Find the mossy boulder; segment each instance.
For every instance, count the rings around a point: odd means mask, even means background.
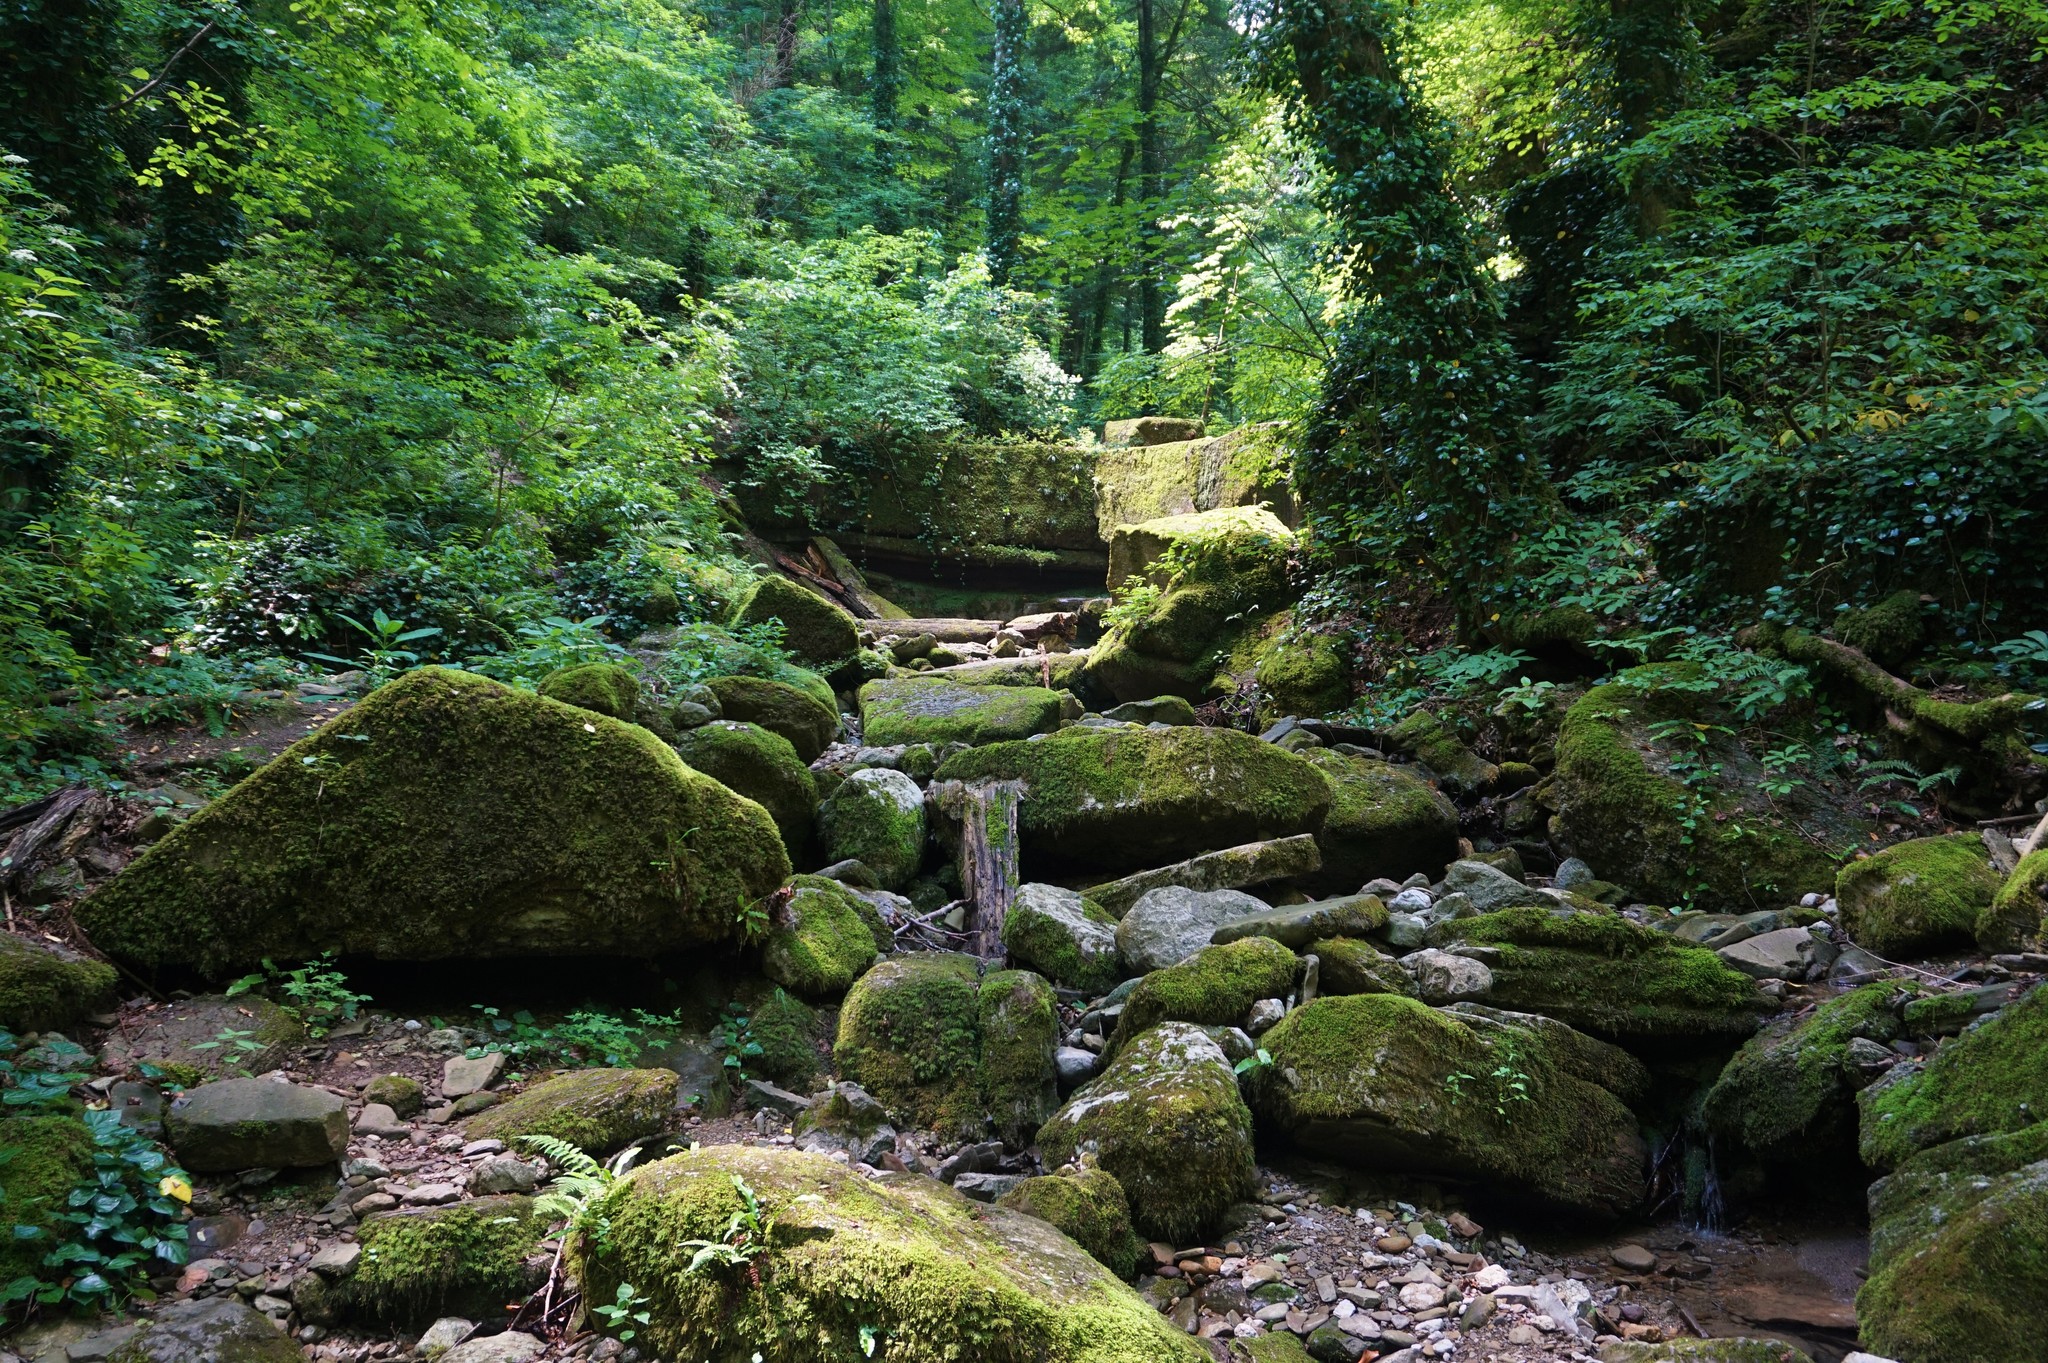
[[[2048,847],[2026,856],[2005,879],[1992,903],[1978,918],[1974,935],[1981,949],[1996,952],[2011,952],[2040,941],[2044,934],[2044,913],[2048,913]]]
[[[1135,1037],[1166,1021],[1218,1026],[1241,1026],[1253,1003],[1267,998],[1284,998],[1294,986],[1299,963],[1293,951],[1268,937],[1252,937],[1228,944],[1207,947],[1176,965],[1147,974],[1127,998],[1109,1047],[1111,1054]]]
[[[1075,1167],[1053,1175],[1029,1178],[998,1200],[998,1205],[1031,1215],[1050,1223],[1121,1279],[1131,1279],[1147,1249],[1133,1231],[1128,1200],[1114,1176],[1099,1167]]]
[[[1374,993],[1413,994],[1412,983],[1396,959],[1368,942],[1351,938],[1324,938],[1311,943],[1303,950],[1302,956],[1315,955],[1318,959],[1318,992],[1327,995]]]
[[[1225,689],[1229,674],[1219,666],[1244,629],[1242,594],[1230,586],[1203,581],[1177,586],[1113,628],[1089,652],[1084,671],[1090,688],[1125,702],[1173,694],[1198,703]]]
[[[1778,1339],[1739,1338],[1681,1338],[1658,1343],[1612,1340],[1602,1346],[1598,1357],[1601,1363],[1812,1363],[1811,1358],[1803,1351]]]
[[[418,1081],[404,1075],[391,1074],[374,1077],[363,1089],[363,1102],[381,1104],[391,1108],[400,1119],[410,1118],[420,1112],[425,1104],[424,1090]]]
[[[1148,891],[1171,886],[1195,890],[1235,889],[1314,876],[1323,864],[1318,835],[1302,834],[1226,848],[1098,884],[1085,893],[1114,917],[1121,917]]]
[[[1556,744],[1556,765],[1548,796],[1556,810],[1549,829],[1559,849],[1590,861],[1606,877],[1651,903],[1689,903],[1712,912],[1777,907],[1832,883],[1836,857],[1827,848],[1852,846],[1866,828],[1851,809],[1854,799],[1815,781],[1775,801],[1765,795],[1764,769],[1701,694],[1699,669],[1689,663],[1633,669],[1630,680],[1593,687],[1567,711]],[[1656,738],[1657,725],[1673,720],[1701,724],[1712,741],[1704,753]],[[1698,757],[1718,770],[1711,785],[1700,789],[1674,775],[1673,761]]]
[[[1261,1039],[1274,1064],[1260,1071],[1253,1090],[1261,1115],[1307,1152],[1358,1167],[1486,1179],[1506,1191],[1586,1214],[1612,1218],[1635,1206],[1644,1186],[1648,1155],[1634,1117],[1616,1090],[1639,1091],[1648,1084],[1642,1068],[1618,1048],[1481,1008],[1438,1009],[1387,993],[1320,998],[1292,1012]]]
[[[309,1274],[294,1287],[293,1302],[305,1320],[326,1325],[355,1321],[417,1326],[452,1313],[483,1319],[501,1314],[505,1304],[533,1290],[545,1276],[546,1259],[536,1257],[550,1224],[535,1215],[530,1197],[503,1195],[482,1197],[438,1207],[397,1211],[368,1218],[357,1231],[363,1250],[351,1275],[329,1283]]]
[[[1428,710],[1416,710],[1388,730],[1387,739],[1399,749],[1413,754],[1420,765],[1447,789],[1463,797],[1475,796],[1493,785],[1498,776],[1498,769],[1470,749],[1449,721]]]
[[[1058,1105],[1054,1055],[1061,1033],[1056,996],[1043,978],[1027,970],[1005,970],[991,973],[981,983],[977,997],[980,1087],[985,1107],[998,1137],[1011,1148],[1028,1147],[1036,1131]]]
[[[1856,1299],[1862,1343],[1870,1348],[1911,1363],[2002,1363],[2041,1356],[2040,1322],[2048,1318],[2048,1123],[2006,1134],[1965,1139],[1935,1147],[1913,1158],[1870,1189],[1871,1241],[1870,1273]]]
[[[404,675],[331,720],[165,836],[78,907],[78,919],[101,949],[147,967],[187,967],[213,975],[271,959],[303,960],[328,950],[398,960],[570,954],[647,954],[724,941],[736,933],[734,906],[770,894],[789,874],[788,860],[763,808],[689,768],[649,731],[462,672],[424,667]]]
[[[778,619],[783,627],[783,647],[801,664],[827,673],[850,659],[858,647],[858,630],[852,614],[807,588],[780,576],[763,577],[746,590],[735,607],[733,627],[756,626]]]
[[[801,865],[811,844],[818,798],[814,776],[786,738],[757,724],[725,720],[707,723],[679,734],[672,744],[686,765],[761,805],[773,819],[793,862]]]
[[[1233,729],[1075,728],[1032,740],[995,744],[954,755],[938,768],[938,780],[1021,780],[1026,788],[1019,824],[1025,866],[1081,866],[1122,871],[1244,842],[1318,831],[1330,805],[1329,784],[1306,761]]]
[[[1223,667],[1238,688],[1255,684],[1259,697],[1257,720],[1264,725],[1285,716],[1319,716],[1344,708],[1351,700],[1350,667],[1339,637],[1299,625],[1294,610],[1277,611],[1237,641]]]
[[[538,1083],[470,1119],[464,1128],[469,1140],[496,1138],[513,1147],[522,1135],[547,1135],[573,1144],[595,1156],[608,1155],[635,1140],[667,1131],[677,1124],[678,1074],[666,1069],[591,1069],[566,1072]]]
[[[234,1294],[161,1303],[148,1316],[136,1321],[137,1331],[103,1355],[106,1363],[239,1363],[300,1363],[306,1355],[272,1320]],[[45,1353],[42,1358],[62,1357],[61,1345],[56,1355]]]
[[[775,914],[762,945],[762,969],[769,979],[809,999],[837,999],[874,963],[878,952],[863,909],[873,912],[856,894],[834,880],[808,875],[792,878],[790,900]]]
[[[118,977],[112,967],[56,943],[41,942],[11,933],[0,931],[0,1031],[37,1032],[67,1028],[82,1017],[110,1009],[115,1002]]]
[[[724,719],[756,724],[788,740],[800,760],[807,764],[816,760],[839,733],[840,717],[829,688],[820,682],[825,699],[813,690],[788,682],[750,676],[715,677],[705,683],[718,698]]]
[[[1412,767],[1324,750],[1311,750],[1302,757],[1325,776],[1332,792],[1329,814],[1317,835],[1322,869],[1301,883],[1314,893],[1347,893],[1378,877],[1402,881],[1417,872],[1437,879],[1459,852],[1458,813],[1448,798]]]
[[[1385,904],[1375,895],[1353,894],[1270,909],[1225,923],[1214,930],[1211,940],[1219,945],[1252,937],[1269,938],[1297,951],[1315,940],[1334,937],[1361,938],[1385,928],[1390,918]]]
[[[68,1210],[71,1191],[87,1184],[94,1174],[95,1140],[76,1113],[56,1111],[29,1112],[20,1108],[0,1108],[0,1150],[9,1154],[0,1167],[0,1185],[6,1192],[0,1200],[0,1219],[9,1229],[0,1239],[0,1286],[36,1273],[42,1257],[56,1247],[57,1216]],[[44,1233],[32,1238],[19,1235],[15,1226],[34,1227]]]
[[[1062,701],[1056,691],[1036,686],[964,686],[938,677],[871,681],[860,688],[859,701],[865,743],[875,746],[926,743],[936,745],[963,743],[976,746],[999,741],[1017,740],[1059,728]]]
[[[1235,506],[1162,517],[1113,527],[1109,534],[1109,583],[1118,590],[1132,577],[1150,577],[1161,587],[1172,581],[1232,582],[1251,577],[1271,587],[1284,584],[1285,559],[1297,544],[1293,531],[1263,506]]]
[[[2003,879],[1989,862],[1982,840],[1976,834],[1956,834],[1903,841],[1843,867],[1835,880],[1842,925],[1856,943],[1888,959],[1914,959],[1944,948],[1966,948],[1975,942],[1978,921],[2000,892]]]
[[[1750,1036],[1773,1005],[1747,976],[1729,967],[1713,951],[1679,942],[1670,935],[1603,912],[1523,907],[1442,923],[1430,931],[1430,941],[1484,961],[1496,981],[1488,999],[1495,1006],[1550,1016],[1597,1037],[1624,1043],[1655,1041],[1665,1045],[1712,1045]]]
[[[1849,1057],[1849,1043],[1859,1037],[1883,1045],[1903,1034],[1899,1006],[1912,992],[1909,986],[1881,980],[1825,1002],[1807,1018],[1774,1024],[1750,1039],[1725,1066],[1706,1096],[1701,1113],[1707,1129],[1726,1150],[1738,1150],[1769,1162],[1812,1161],[1835,1163],[1854,1146],[1857,1119],[1855,1093],[1865,1085]]]
[[[610,1300],[622,1282],[647,1295],[651,1322],[641,1330],[643,1344],[667,1357],[722,1363],[803,1363],[864,1357],[861,1338],[868,1331],[890,1363],[1202,1363],[1209,1355],[1047,1221],[1006,1208],[976,1205],[935,1180],[906,1177],[869,1179],[823,1156],[722,1145],[693,1151],[636,1170],[608,1193],[595,1210],[609,1232],[576,1245],[574,1270],[592,1300]],[[741,1183],[757,1196],[775,1225],[742,1290],[731,1273],[690,1269],[692,1240],[719,1240],[743,1205]]]
[[[1073,890],[1032,882],[1020,887],[1002,926],[1002,939],[1010,958],[1041,973],[1057,984],[1098,994],[1107,991],[1121,979],[1116,936],[1116,920],[1092,900]]]
[[[1145,1236],[1185,1245],[1215,1224],[1230,1205],[1249,1196],[1255,1174],[1250,1115],[1241,1098],[1231,1064],[1217,1043],[1195,1025],[1169,1022],[1131,1039],[1101,1075],[1077,1091],[1038,1133],[1041,1152],[1048,1164],[1064,1164],[1092,1147],[1100,1167],[1115,1175],[1129,1200],[1134,1226]]]
[[[1965,1137],[2011,1132],[2036,1124],[2048,1110],[2048,989],[2036,986],[2020,1000],[1978,1022],[1944,1044],[1923,1065],[1901,1064],[1860,1094],[1860,1152],[1866,1164],[1881,1169],[1896,1167],[1917,1151]]]
[[[915,780],[901,772],[886,768],[869,768],[853,773],[831,793],[819,808],[818,828],[827,861],[858,860],[868,868],[884,889],[898,890],[915,877],[923,862],[927,831],[924,793]]]
[[[574,665],[548,674],[537,686],[538,695],[626,722],[634,721],[640,693],[638,681],[630,669],[615,663],[596,662]]]
[[[978,1073],[980,1059],[978,962],[972,957],[955,953],[913,953],[880,961],[849,990],[840,1014],[833,1059],[842,1077],[860,1084],[892,1112],[905,1115],[917,1125],[946,1133],[979,1136],[984,1125]]]
[[[165,1137],[181,1164],[197,1173],[225,1172],[252,1169],[316,1168],[334,1163],[346,1155],[351,1127],[343,1100],[322,1088],[255,1078],[216,1080],[184,1090],[171,1101],[164,1113]]]
[[[1896,669],[1918,651],[1925,639],[1929,613],[1916,591],[1902,590],[1870,605],[1845,611],[1836,620],[1832,632],[1840,642],[1863,653],[1866,657],[1888,669]]]
[[[819,1031],[817,1011],[778,986],[749,1012],[750,1033],[763,1050],[751,1066],[773,1081],[796,1092],[809,1092],[821,1066],[816,1043]]]

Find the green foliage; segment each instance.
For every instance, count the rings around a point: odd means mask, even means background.
[[[336,967],[335,953],[330,951],[291,970],[280,969],[270,958],[262,960],[263,972],[246,975],[230,983],[224,991],[227,998],[259,990],[282,996],[285,1009],[297,1017],[314,1039],[324,1038],[335,1025],[354,1020],[361,1005],[370,1001],[370,996],[350,990],[345,974]]]
[[[742,1204],[730,1216],[721,1234],[715,1239],[686,1239],[679,1242],[676,1248],[691,1251],[692,1257],[684,1271],[694,1273],[710,1268],[741,1269],[750,1279],[759,1280],[753,1261],[767,1251],[774,1227],[774,1218],[764,1207],[754,1190],[739,1174],[732,1174],[730,1180]]]
[[[660,1015],[641,1009],[632,1010],[631,1018],[597,1009],[573,1010],[558,1021],[543,1023],[525,1009],[506,1015],[500,1009],[479,1004],[471,1006],[493,1038],[466,1051],[471,1058],[499,1052],[529,1068],[560,1067],[617,1068],[631,1065],[661,1032],[674,1030],[681,1025],[680,1015]]]

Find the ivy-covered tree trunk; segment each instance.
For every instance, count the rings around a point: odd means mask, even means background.
[[[1157,109],[1161,82],[1162,49],[1157,35],[1156,0],[1137,0],[1138,114],[1138,151],[1141,206],[1139,268],[1139,310],[1142,348],[1148,353],[1162,352],[1166,344],[1164,291],[1159,276],[1161,268],[1158,221],[1164,184],[1164,160]]]
[[[1025,99],[1022,59],[1027,30],[1022,0],[996,0],[988,129],[989,151],[988,173],[987,248],[991,276],[998,285],[1008,282],[1017,264],[1022,226],[1021,209],[1026,152]]]
[[[897,127],[902,82],[900,53],[893,0],[874,0],[872,18],[872,57],[871,118],[877,130],[884,134],[882,145],[885,164],[890,155],[886,136]]]
[[[109,113],[121,98],[114,77],[120,66],[116,45],[121,7],[113,0],[13,0],[0,8],[0,153],[21,156],[38,188],[70,210],[71,224],[92,232],[112,217],[116,184],[124,167],[114,148]]]

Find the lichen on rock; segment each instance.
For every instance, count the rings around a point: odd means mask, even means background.
[[[874,963],[877,953],[862,899],[837,882],[819,876],[801,875],[789,882],[792,893],[786,905],[779,909],[762,943],[762,969],[769,979],[807,998],[836,1000]]]
[[[942,745],[958,742],[976,746],[993,742],[1016,740],[1057,729],[1061,716],[1061,699],[1057,692],[1043,687],[966,685],[939,678],[906,678],[870,681],[859,690],[864,742],[878,746],[923,743]]]
[[[819,808],[818,825],[825,856],[831,861],[858,860],[871,871],[884,889],[898,890],[916,876],[924,858],[927,829],[925,798],[915,779],[890,768],[868,768],[854,773],[838,786]]]
[[[608,1155],[636,1139],[660,1133],[676,1121],[679,1075],[666,1069],[590,1069],[567,1072],[543,1081],[471,1118],[464,1129],[470,1140],[496,1138],[511,1145],[524,1135],[543,1135],[566,1141],[596,1156]]]

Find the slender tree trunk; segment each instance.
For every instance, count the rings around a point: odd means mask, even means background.
[[[1027,32],[1022,0],[996,0],[988,131],[989,147],[987,226],[987,250],[992,280],[999,285],[1007,283],[1017,265],[1022,227],[1021,215],[1026,139],[1022,55]]]
[[[967,925],[971,950],[980,957],[994,957],[1002,952],[1001,926],[1014,900],[1020,879],[1018,857],[1018,816],[1024,793],[1021,781],[993,781],[972,785],[950,784],[938,793],[941,807],[961,822],[958,855],[964,900],[970,906]]]
[[[874,0],[872,34],[873,79],[871,93],[873,122],[876,128],[886,134],[896,129],[902,81],[900,53],[893,0]]]
[[[1066,359],[1066,370],[1091,379],[1099,370],[1099,356],[1104,348],[1103,339],[1107,332],[1117,273],[1117,261],[1114,253],[1106,252],[1096,267],[1094,279],[1088,290],[1086,308],[1076,311],[1080,323],[1070,330],[1071,341]],[[1112,209],[1121,209],[1126,202],[1128,177],[1136,152],[1136,142],[1128,137],[1124,142],[1110,200]]]
[[[1164,162],[1157,111],[1161,79],[1161,50],[1157,32],[1156,0],[1138,0],[1138,133],[1141,217],[1140,221],[1139,300],[1141,342],[1147,353],[1160,353],[1166,346],[1164,290],[1159,275],[1161,264],[1157,222],[1163,190]]]

